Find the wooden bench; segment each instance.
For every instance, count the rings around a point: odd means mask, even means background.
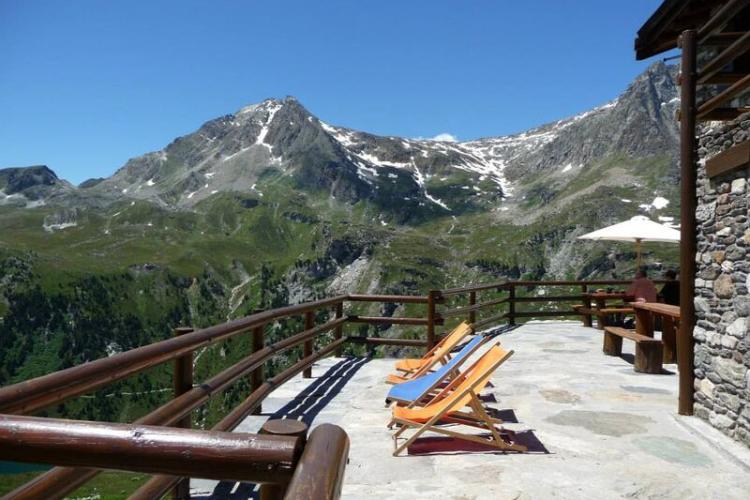
[[[636,333],[635,331],[620,327],[606,326],[604,329],[603,352],[608,355],[613,356],[620,356],[622,353],[622,339],[626,338],[635,342],[636,346],[634,368],[636,372],[659,374],[662,372],[662,368],[663,346],[661,341],[657,339]]]
[[[634,311],[632,307],[623,307],[595,308],[587,307],[583,305],[574,305],[572,310],[582,315],[582,319],[584,326],[592,327],[592,323],[591,319],[592,315],[597,317],[597,328],[601,330],[606,326],[606,317],[612,314],[634,314]]]

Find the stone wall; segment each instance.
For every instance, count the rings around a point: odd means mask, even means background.
[[[698,223],[696,296],[695,300],[697,323],[694,331],[695,345],[695,387],[696,391],[695,414],[730,436],[750,446],[750,335],[747,330],[750,325],[750,263],[750,226],[748,222],[748,208],[750,204],[750,191],[747,184],[749,171],[746,167],[708,180],[704,166],[705,160],[734,145],[750,138],[750,114],[745,114],[736,121],[707,128],[701,135],[699,143],[698,195],[697,218]]]

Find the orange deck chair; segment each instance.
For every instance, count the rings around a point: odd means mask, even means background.
[[[465,337],[473,332],[473,328],[467,322],[462,322],[420,359],[410,358],[397,361],[395,365],[397,370],[405,373],[402,375],[397,375],[393,374],[388,376],[386,382],[392,384],[400,383],[421,376],[427,372],[438,363],[443,364],[447,363],[450,358],[449,354]]]
[[[408,407],[392,406],[393,415],[389,427],[399,424],[401,428],[393,435],[395,451],[392,455],[397,456],[421,435],[429,431],[490,446],[499,450],[522,452],[528,451],[524,445],[506,441],[501,434],[508,435],[508,431],[496,428],[495,424],[502,424],[501,420],[492,418],[483,407],[479,395],[489,381],[494,371],[514,353],[497,345],[489,350],[469,368],[463,372],[423,407],[417,407],[415,401]],[[490,432],[489,438],[446,429],[441,424],[454,424],[482,429]],[[415,433],[399,446],[398,439],[408,429],[416,429]]]

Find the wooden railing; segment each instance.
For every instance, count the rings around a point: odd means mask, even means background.
[[[0,458],[58,465],[10,493],[5,499],[62,498],[98,474],[102,468],[139,471],[156,474],[130,498],[159,498],[175,487],[177,494],[185,496],[188,476],[264,483],[268,488],[264,498],[281,497],[286,490],[286,498],[338,498],[348,451],[348,439],[343,429],[326,424],[313,430],[309,440],[285,437],[277,439],[261,434],[227,434],[248,416],[260,410],[262,402],[274,389],[300,372],[310,378],[312,363],[331,354],[340,355],[344,342],[431,348],[438,338],[434,328],[451,319],[464,317],[478,329],[503,322],[514,325],[519,318],[556,317],[574,315],[570,303],[580,303],[589,286],[626,285],[628,281],[598,280],[590,281],[508,281],[431,291],[425,296],[382,295],[344,295],[257,313],[220,325],[193,331],[190,327],[176,330],[175,337],[5,387],[0,388]],[[174,398],[129,425],[24,417],[168,362],[174,362]],[[193,353],[197,350],[243,334],[251,335],[253,350],[238,362],[196,385],[193,379]],[[191,430],[191,412],[244,377],[250,377],[252,392],[209,431]],[[344,336],[346,323],[425,326],[425,339],[409,339]],[[423,317],[387,317],[352,314],[354,308],[363,303],[392,303],[425,305]],[[304,318],[304,330],[271,344],[266,344],[265,327],[273,322],[294,317]],[[302,359],[265,381],[262,368],[271,358],[302,344]],[[569,304],[566,308],[528,310],[519,305],[538,303]],[[168,442],[178,436],[181,449],[190,451],[190,460],[175,454]],[[567,289],[559,295],[529,295],[537,287]],[[316,352],[313,341],[330,334]],[[315,324],[320,312],[329,313],[323,323]],[[148,434],[152,447],[143,448],[143,436]],[[217,454],[226,447],[233,452]],[[574,295],[569,289],[581,289]],[[218,448],[210,451],[213,441]]]
[[[454,318],[461,318],[473,324],[475,329],[504,323],[515,326],[520,319],[561,318],[580,315],[571,307],[578,304],[587,305],[587,293],[597,288],[614,286],[623,287],[628,286],[632,281],[620,280],[550,281],[526,280],[524,281],[506,281],[433,291],[435,302],[447,308],[437,311],[437,317],[441,319]],[[533,304],[554,304],[554,307],[532,308]],[[655,283],[664,283],[666,280],[654,280]]]

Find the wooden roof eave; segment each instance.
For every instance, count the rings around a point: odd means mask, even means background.
[[[636,60],[642,60],[675,48],[677,47],[677,39],[680,33],[686,29],[699,28],[711,18],[711,9],[716,6],[718,2],[708,2],[696,0],[665,0],[660,6],[638,31],[635,42]],[[737,0],[728,0],[732,3]]]

